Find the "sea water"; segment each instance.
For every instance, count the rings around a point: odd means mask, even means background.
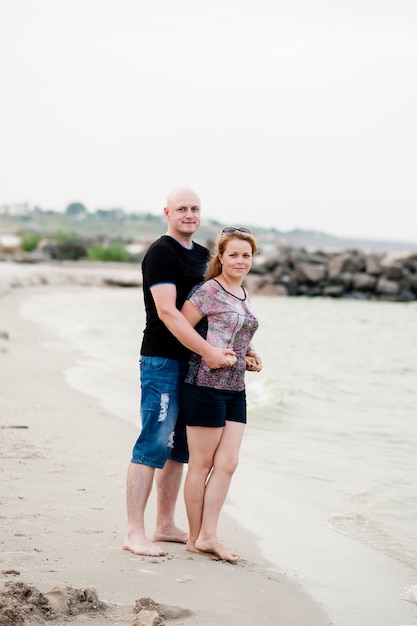
[[[294,520],[294,527],[312,522],[315,508],[332,533],[340,533],[396,560],[413,571],[417,569],[417,304],[367,301],[253,296],[252,303],[261,323],[253,342],[263,361],[262,373],[247,373],[248,425],[242,447],[241,463],[234,481],[243,473],[251,501],[247,516],[238,501],[234,507],[232,490],[229,511],[241,516],[238,521],[254,532],[262,527],[265,540],[278,546],[274,562],[285,559],[285,538],[273,536],[274,522],[282,492],[303,500],[312,519]],[[67,371],[68,382],[80,390],[95,396],[104,407],[116,415],[139,424],[139,378],[138,358],[144,319],[141,289],[126,290],[107,288],[67,289],[36,292],[22,304],[22,316],[44,325],[56,338],[49,341],[48,348],[76,350],[76,364]],[[415,588],[410,589],[411,599],[416,603]]]

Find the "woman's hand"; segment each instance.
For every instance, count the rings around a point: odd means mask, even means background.
[[[247,371],[256,372],[260,372],[262,369],[262,363],[259,358],[259,362],[254,356],[248,356],[248,354],[245,358],[246,362],[246,369]]]

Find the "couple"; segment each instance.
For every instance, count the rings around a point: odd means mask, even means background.
[[[258,323],[252,312],[242,281],[251,268],[253,254],[257,252],[255,239],[247,229],[225,228],[218,238],[216,255],[210,259],[209,250],[191,240],[200,223],[200,200],[196,193],[186,188],[179,188],[169,194],[164,212],[168,225],[167,233],[150,246],[142,262],[146,323],[140,357],[142,431],[134,447],[127,477],[127,503],[128,525],[123,548],[136,554],[157,557],[167,554],[148,539],[145,532],[144,513],[155,475],[157,490],[157,515],[153,540],[185,543],[188,550],[210,554],[225,561],[234,562],[240,557],[228,549],[217,539],[217,523],[237,462],[246,420],[246,403],[244,383],[245,369],[260,371],[261,360],[250,344]],[[189,462],[184,491],[189,528],[189,535],[175,526],[174,510],[182,479],[183,464]]]

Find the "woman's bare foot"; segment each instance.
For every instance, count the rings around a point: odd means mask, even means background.
[[[170,527],[156,528],[153,537],[153,541],[164,542],[172,542],[186,544],[189,538],[188,534],[175,526]]]
[[[199,550],[196,546],[194,542],[187,541],[186,545],[186,549],[191,552],[199,554],[203,554],[207,556],[211,556],[213,560],[221,560],[218,555],[212,552]]]
[[[239,555],[236,553],[229,550],[218,540],[207,540],[197,539],[195,546],[198,552],[202,552],[212,554],[222,560],[232,563],[236,563],[239,559]]]
[[[145,556],[158,557],[164,556],[168,553],[166,551],[162,550],[145,537],[139,536],[135,537],[126,535],[122,548],[133,553],[133,554]]]
[[[198,553],[199,553],[199,550],[197,548],[196,549],[195,542],[188,540],[186,543],[186,550],[191,552]]]

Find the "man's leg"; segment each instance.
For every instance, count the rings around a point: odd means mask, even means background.
[[[130,463],[128,470],[127,481],[127,507],[128,523],[127,530],[123,545],[123,549],[133,552],[135,554],[149,556],[163,556],[167,553],[156,546],[146,537],[144,521],[145,508],[150,494],[155,470],[151,467],[138,463]]]
[[[123,548],[138,554],[148,554],[152,556],[159,556],[165,554],[147,539],[144,527],[144,513],[151,489],[155,471],[154,467],[165,467],[157,471],[157,518],[154,541],[171,541],[186,542],[187,534],[176,528],[174,522],[174,511],[182,476],[182,463],[165,460],[172,451],[175,436],[174,431],[178,413],[180,383],[183,377],[186,363],[159,357],[141,357],[141,412],[142,430],[132,452],[132,461],[128,473],[127,495],[128,507],[128,530]],[[187,458],[180,448],[178,461]]]
[[[153,537],[153,541],[168,541],[182,543],[186,543],[188,539],[188,534],[177,527],[174,520],[175,512],[175,507],[182,479],[183,469],[183,463],[168,459],[165,464],[164,468],[160,470],[156,469],[157,501],[157,512],[155,529]]]

